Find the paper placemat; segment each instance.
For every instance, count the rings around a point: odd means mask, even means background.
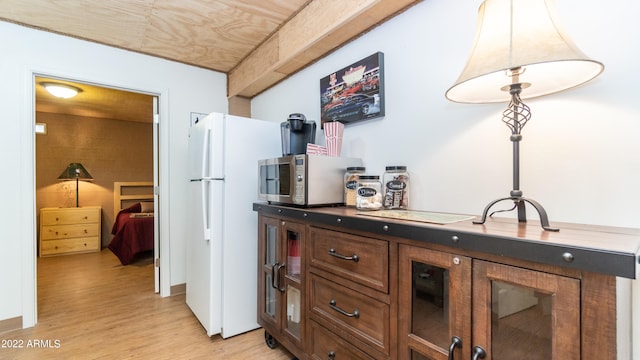
[[[357,212],[357,215],[361,215],[395,219],[440,224],[448,224],[473,219],[475,216],[461,215],[457,214],[437,213],[420,211],[410,210],[378,210],[376,211],[365,211]]]

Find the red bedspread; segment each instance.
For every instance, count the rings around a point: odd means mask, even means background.
[[[131,214],[140,212],[141,206],[139,203],[119,212],[112,229],[113,238],[107,247],[119,258],[120,262],[124,265],[130,264],[137,254],[154,249],[154,220],[153,216],[145,217],[131,217]]]

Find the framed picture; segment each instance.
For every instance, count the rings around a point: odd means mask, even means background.
[[[346,125],[350,123],[384,116],[384,89],[383,52],[378,52],[320,79],[321,126],[328,121],[339,121]]]

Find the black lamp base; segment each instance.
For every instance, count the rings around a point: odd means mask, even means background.
[[[512,210],[517,208],[518,218],[518,222],[526,222],[526,210],[525,206],[527,202],[536,209],[539,215],[542,228],[547,231],[558,232],[559,228],[553,228],[550,226],[547,214],[545,210],[540,203],[532,199],[528,199],[520,196],[512,196],[495,200],[494,200],[485,207],[481,220],[472,222],[475,224],[482,224],[486,221],[490,208],[497,203],[502,201],[509,200],[516,204]]]
[[[76,176],[76,207],[79,207],[79,180]]]
[[[522,192],[519,188],[520,183],[519,172],[520,167],[519,158],[519,144],[522,139],[521,130],[531,117],[530,108],[521,101],[520,93],[524,85],[528,85],[517,82],[517,76],[521,73],[520,68],[512,69],[515,75],[513,83],[507,88],[512,96],[511,101],[506,109],[503,113],[502,121],[510,128],[511,132],[510,140],[513,148],[513,187],[508,197],[495,200],[486,206],[480,221],[473,221],[474,224],[483,224],[486,220],[488,214],[491,207],[497,203],[505,200],[509,200],[513,202],[515,206],[511,210],[517,209],[519,222],[526,222],[526,210],[525,206],[527,202],[536,209],[539,215],[541,225],[544,230],[556,232],[560,229],[550,227],[547,214],[541,204],[534,200],[522,197]]]

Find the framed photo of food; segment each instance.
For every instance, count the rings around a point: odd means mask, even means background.
[[[346,125],[354,122],[381,117],[385,115],[384,100],[383,52],[377,52],[369,56],[324,77],[320,81],[321,127],[328,121],[338,121]]]

